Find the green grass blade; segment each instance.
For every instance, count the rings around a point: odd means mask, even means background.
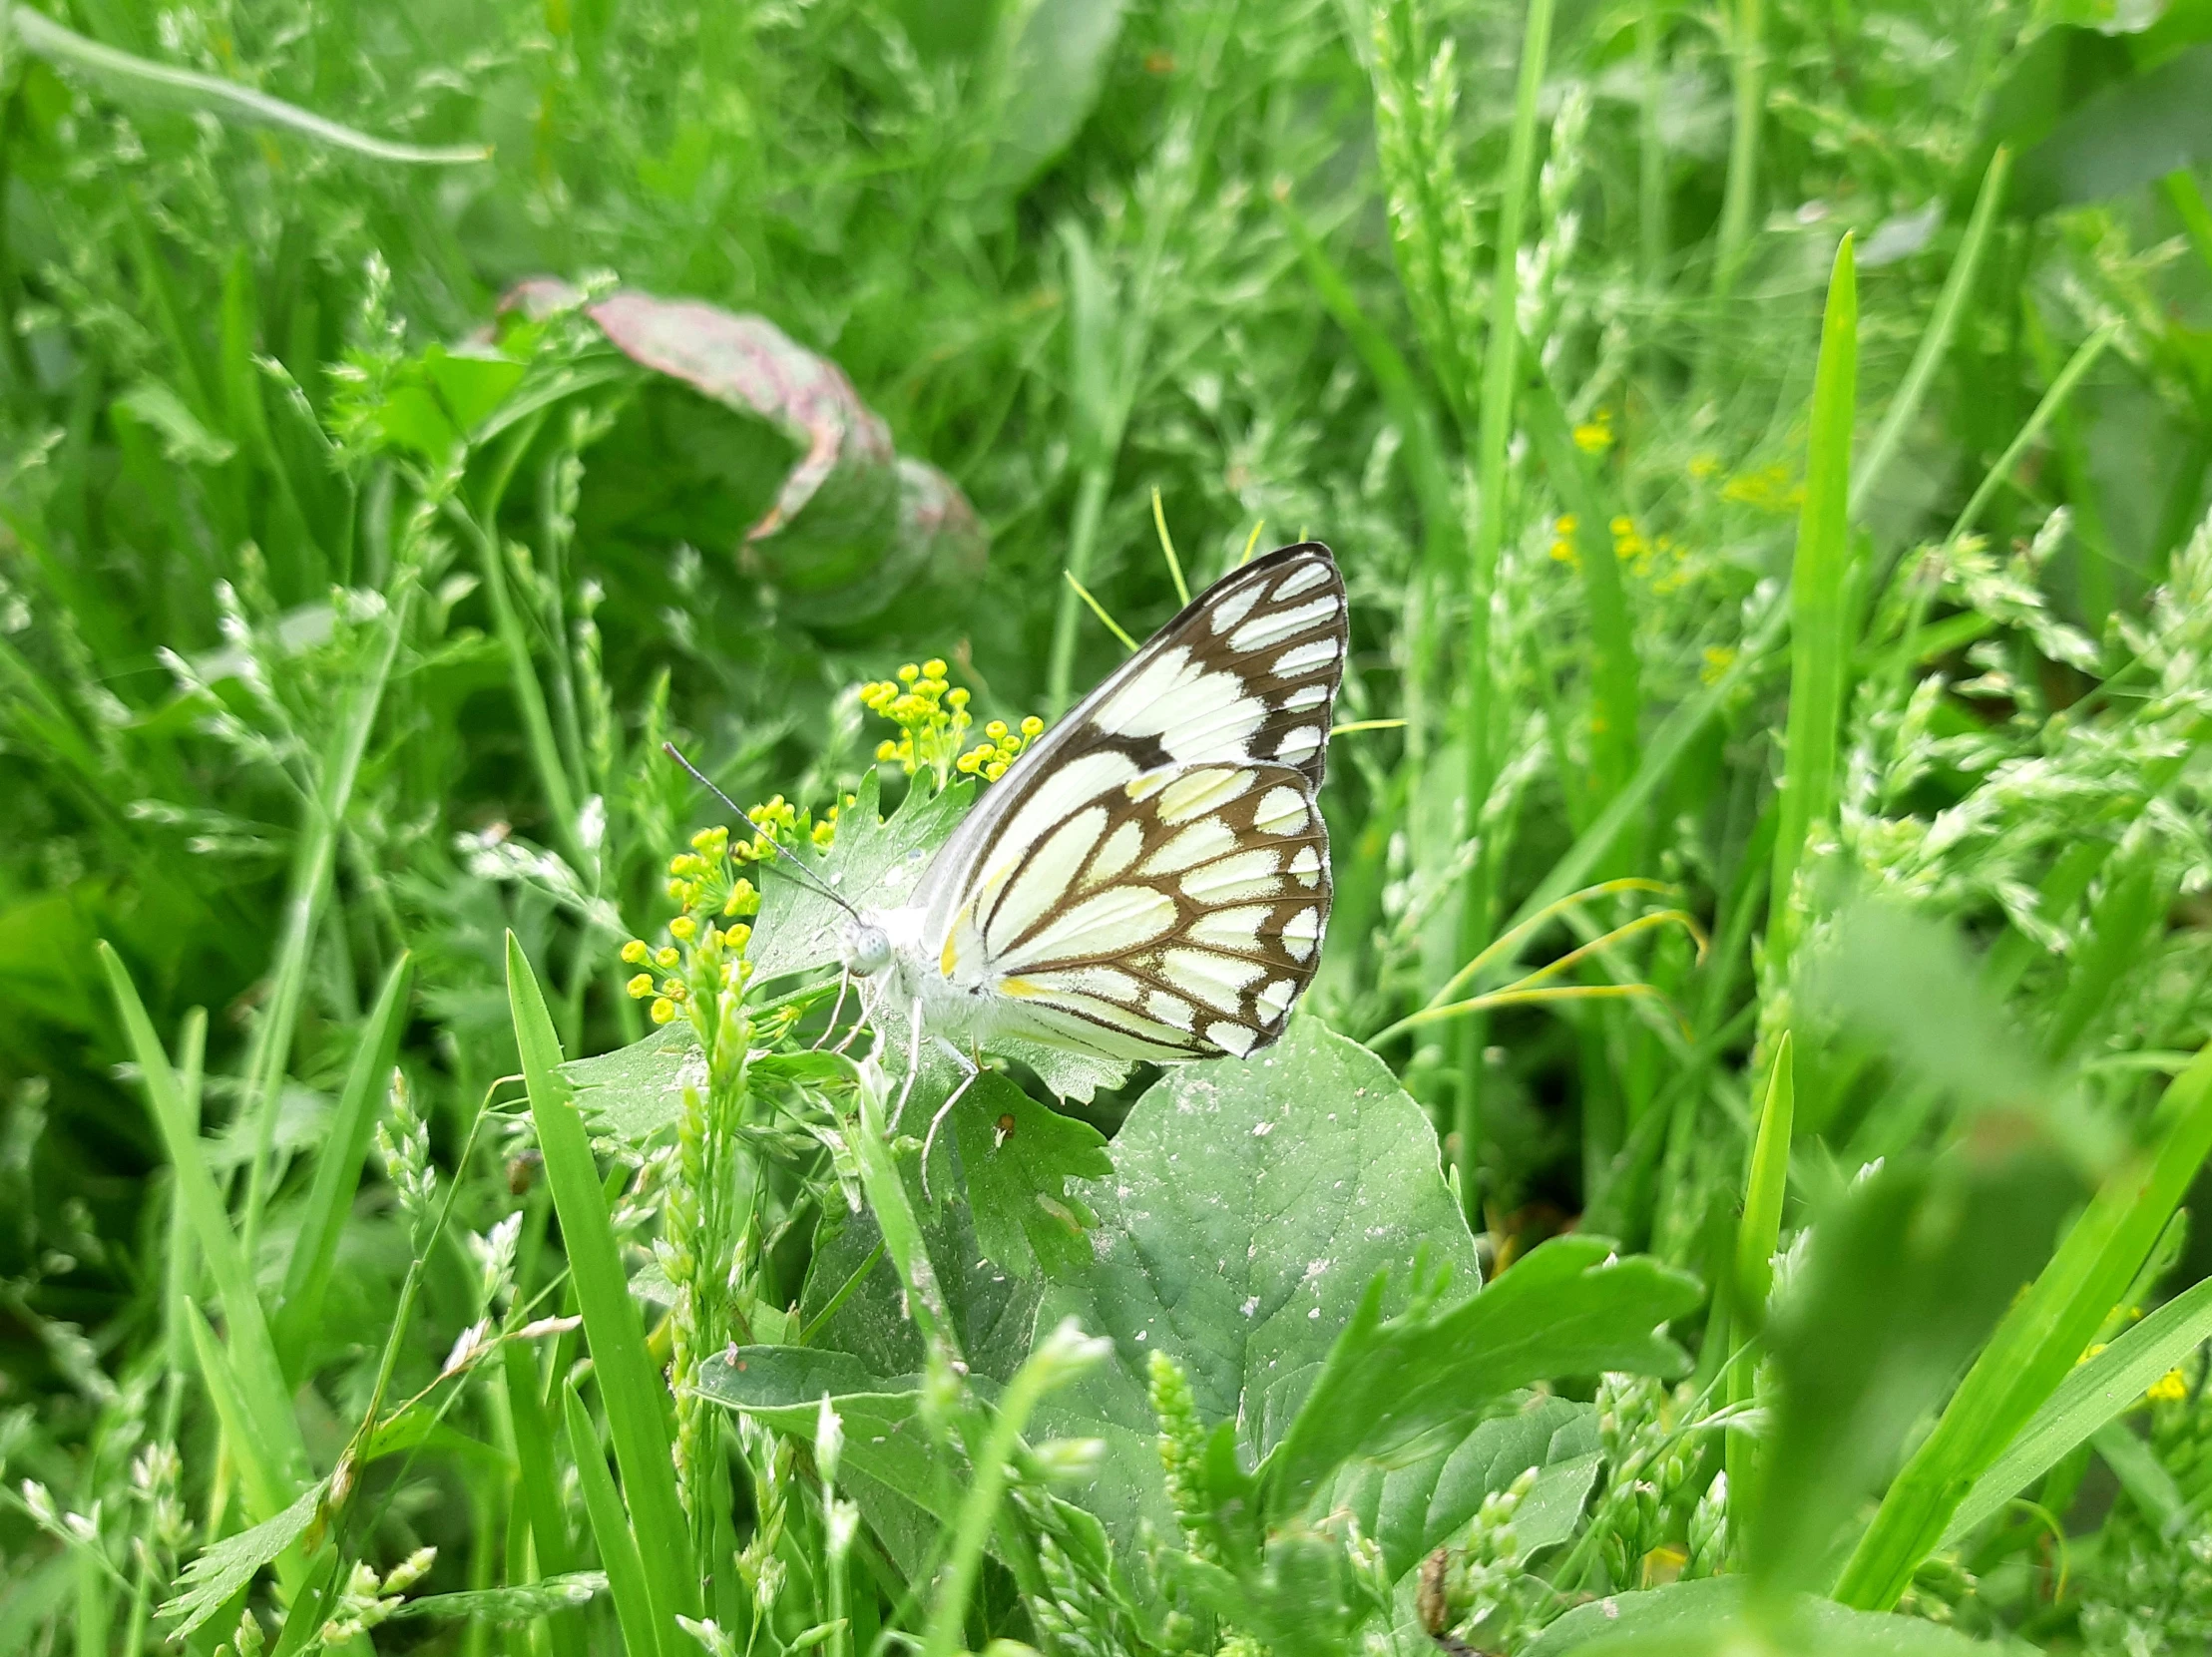
[[[1852,515],[1859,514],[1918,416],[1927,391],[1948,352],[1969,299],[2008,182],[2011,157],[2009,149],[1999,146],[1991,160],[1959,250],[1907,371],[1853,479],[1849,498]]]
[[[553,1427],[541,1388],[536,1357],[525,1343],[509,1340],[502,1348],[505,1388],[517,1458],[517,1473],[540,1578],[560,1576],[575,1568],[575,1553],[560,1492]],[[554,1612],[546,1621],[554,1657],[585,1657],[585,1627],[580,1616]],[[595,1437],[591,1446],[596,1457],[599,1447]]]
[[[427,147],[376,139],[244,86],[138,57],[83,37],[26,5],[9,5],[9,26],[14,37],[31,54],[76,70],[100,82],[119,98],[176,109],[203,110],[229,121],[286,131],[373,160],[396,164],[445,166],[486,162],[492,152],[481,146]]]
[[[658,1612],[639,1543],[590,1418],[572,1385],[563,1387],[566,1429],[583,1496],[621,1627],[625,1650],[633,1657],[652,1657],[667,1648],[680,1649],[672,1623]]]
[[[413,976],[412,957],[403,953],[392,967],[361,1032],[328,1132],[324,1138],[296,1244],[286,1270],[282,1300],[275,1324],[276,1348],[285,1373],[293,1377],[319,1327],[323,1297],[364,1163],[384,1085],[391,1072],[406,1021],[403,1015]]]
[[[2011,1496],[2141,1399],[2145,1390],[2212,1336],[2212,1280],[2201,1281],[2119,1336],[2100,1352],[2074,1367],[1996,1461],[1976,1482],[1951,1519],[1939,1545],[1947,1547],[1999,1510]]]
[[[1853,650],[1845,592],[1851,554],[1848,510],[1853,418],[1856,406],[1857,310],[1853,236],[1845,234],[1833,262],[1812,400],[1805,493],[1793,566],[1791,604],[1792,669],[1768,922],[1768,963],[1778,982],[1785,979],[1799,924],[1793,890],[1809,834],[1832,814],[1836,797],[1839,737],[1847,666]]]
[[[125,966],[113,949],[102,941],[100,957],[142,1074],[157,1129],[173,1167],[179,1198],[221,1295],[227,1332],[226,1349],[244,1411],[269,1447],[269,1463],[291,1486],[261,1518],[288,1503],[308,1474],[309,1461],[245,1254],[236,1237],[202,1152],[200,1139],[174,1072]]]
[[[1755,1390],[1755,1359],[1749,1348],[1763,1325],[1773,1277],[1772,1257],[1778,1245],[1794,1117],[1794,1068],[1792,1036],[1786,1031],[1777,1046],[1756,1134],[1737,1239],[1728,1338],[1734,1353],[1728,1371],[1727,1402],[1734,1406],[1750,1403]],[[1751,1511],[1751,1493],[1757,1473],[1758,1444],[1749,1432],[1731,1430],[1724,1446],[1730,1489],[1741,1503],[1737,1511]]]
[[[1893,1607],[1919,1565],[1939,1545],[1963,1500],[2057,1390],[2129,1285],[2212,1146],[2212,1047],[2207,1047],[2170,1085],[2158,1113],[2163,1127],[2154,1146],[2129,1156],[2105,1181],[2026,1293],[2012,1306],[1930,1434],[1892,1484],[1836,1585],[1835,1598],[1865,1609]]]
[[[696,1615],[696,1584],[689,1575],[690,1546],[675,1487],[666,1398],[658,1369],[648,1352],[638,1309],[632,1300],[586,1129],[559,1069],[563,1056],[547,1007],[518,940],[510,933],[506,941],[510,1003],[531,1108],[625,1489],[662,1624],[672,1614]]]
[[[220,1340],[196,1304],[187,1303],[186,1321],[203,1379],[226,1443],[235,1458],[247,1510],[257,1524],[273,1519],[298,1499],[299,1489],[284,1467],[279,1450],[271,1442]],[[279,1578],[289,1586],[301,1579],[303,1558],[295,1545],[278,1557]]]

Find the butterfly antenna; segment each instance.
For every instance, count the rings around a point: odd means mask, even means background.
[[[771,850],[777,862],[822,896],[858,920],[858,911],[828,884],[774,839],[770,830],[738,805],[670,742],[664,741],[663,751],[740,819],[746,822]]]

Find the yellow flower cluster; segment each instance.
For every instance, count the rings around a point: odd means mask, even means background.
[[[1805,492],[1802,482],[1792,483],[1788,469],[1779,462],[1756,470],[1735,474],[1721,489],[1723,500],[1744,504],[1779,515],[1787,515],[1796,511],[1803,503]]]
[[[736,870],[758,856],[759,837],[732,845],[728,828],[717,825],[694,834],[690,850],[671,859],[666,890],[683,908],[666,926],[670,944],[655,947],[635,938],[624,945],[620,955],[625,964],[653,970],[637,972],[625,985],[632,998],[652,1001],[651,1014],[656,1024],[668,1024],[695,994],[741,990],[752,972],[745,955],[752,934],[747,920],[758,912],[759,898],[753,883]],[[753,813],[762,823],[793,828],[797,815],[779,799]],[[687,950],[690,957],[686,976],[678,973]]]
[[[1630,516],[1624,514],[1613,517],[1608,526],[1617,558],[1628,565],[1637,577],[1652,580],[1660,592],[1672,592],[1684,584],[1679,550],[1672,536],[1660,535],[1655,542],[1646,538]],[[1574,514],[1562,514],[1553,520],[1550,558],[1574,568],[1579,568],[1575,536],[1579,521]],[[1661,571],[1658,560],[1667,559],[1668,567]]]
[[[1587,454],[1600,454],[1610,448],[1614,440],[1611,409],[1599,408],[1590,420],[1574,427],[1572,437],[1577,447]]]
[[[995,781],[1045,725],[1035,715],[1022,720],[1018,729],[996,719],[984,727],[984,740],[964,751],[965,738],[974,723],[969,711],[970,691],[947,683],[948,665],[941,657],[901,666],[895,679],[865,683],[858,692],[863,706],[898,725],[900,735],[880,741],[875,753],[879,763],[898,763],[909,777],[927,768],[942,789],[956,773]]]
[[[1018,729],[1011,728],[1003,720],[992,720],[984,727],[986,740],[973,749],[961,754],[956,762],[956,768],[964,775],[980,775],[987,781],[997,781],[1028,743],[1043,732],[1044,721],[1032,714],[1022,720]]]
[[[948,684],[948,664],[941,657],[901,666],[895,679],[865,683],[859,693],[863,706],[898,725],[900,736],[880,742],[875,754],[879,763],[897,762],[909,777],[926,767],[931,770],[941,788],[949,779],[949,771],[973,722],[967,710],[971,692]]]
[[[2187,1398],[2189,1391],[2187,1379],[2179,1368],[2169,1371],[2146,1390],[2145,1398],[2152,1403],[2178,1403]]]

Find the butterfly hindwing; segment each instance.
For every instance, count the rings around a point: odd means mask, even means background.
[[[1261,762],[1157,768],[1096,790],[1002,872],[978,886],[957,916],[938,963],[949,978],[983,983],[993,995],[1001,1028],[1053,1043],[1075,1042],[1122,1056],[1169,1060],[1248,1053],[1273,1041],[1316,967],[1330,899],[1325,832],[1308,775],[1298,767]]]

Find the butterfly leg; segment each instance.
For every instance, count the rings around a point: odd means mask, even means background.
[[[851,983],[850,970],[841,970],[838,995],[822,1035],[809,1050],[819,1050],[835,1032],[842,1007]],[[841,1053],[845,1046],[841,1044],[834,1050]],[[846,1042],[850,1041],[852,1036],[848,1035]]]
[[[895,1106],[888,1121],[888,1131],[895,1132],[919,1074],[922,1051],[924,1010],[920,997],[915,997],[911,1013],[911,1035],[909,1046],[907,1071]]]
[[[938,1131],[958,1101],[981,1074],[981,1064],[948,1042],[944,1044],[955,1060],[965,1068],[966,1073],[933,1117],[924,1139],[921,1157],[922,1188],[925,1201],[930,1201],[929,1180],[930,1151]]]

